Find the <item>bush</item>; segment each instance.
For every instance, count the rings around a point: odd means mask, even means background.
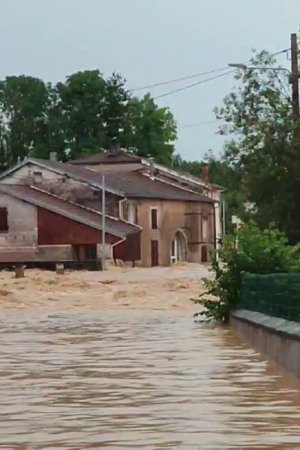
[[[231,311],[237,308],[241,298],[242,275],[245,273],[262,274],[287,273],[300,271],[299,245],[292,247],[287,245],[287,240],[283,234],[270,225],[269,228],[262,231],[253,223],[243,224],[236,234],[224,237],[221,250],[214,253],[211,271],[216,275],[213,279],[204,279],[203,281],[207,291],[198,298],[193,301],[204,306],[206,310],[201,314],[221,322],[227,322]]]

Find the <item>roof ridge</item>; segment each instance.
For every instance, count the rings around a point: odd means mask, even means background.
[[[156,168],[161,171],[169,173],[174,176],[176,176],[183,179],[202,186],[208,188],[210,188],[210,183],[205,183],[200,177],[196,177],[191,174],[187,172],[181,171],[177,171],[173,169],[163,165],[159,164],[154,161],[153,163]],[[150,160],[146,158],[142,158],[142,164],[147,165],[145,166],[150,166]]]
[[[210,197],[204,194],[196,192],[192,190],[176,184],[166,180],[162,179],[157,176],[155,176],[155,180],[156,179],[160,182],[164,183],[171,186],[183,191],[191,193],[196,195],[200,195],[208,198],[209,200],[210,198]],[[143,175],[151,179],[151,176],[148,174],[147,173],[143,173]]]

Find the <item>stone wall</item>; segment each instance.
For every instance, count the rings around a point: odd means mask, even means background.
[[[241,310],[233,313],[230,319],[231,326],[243,336],[252,344],[267,355],[286,370],[300,378],[300,323],[293,322],[278,318],[272,317],[256,312],[245,310]]]

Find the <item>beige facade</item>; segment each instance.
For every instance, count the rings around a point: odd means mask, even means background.
[[[157,242],[158,256],[158,264],[166,267],[177,260],[185,260],[191,262],[203,262],[203,257],[206,253],[209,259],[208,251],[214,248],[213,214],[212,215],[213,206],[200,203],[178,201],[156,200],[147,200],[143,199],[138,202],[138,223],[143,228],[141,243],[142,266],[149,267],[153,266],[152,241]],[[157,210],[157,229],[153,229],[152,216],[152,210]],[[203,230],[205,233],[203,237]]]

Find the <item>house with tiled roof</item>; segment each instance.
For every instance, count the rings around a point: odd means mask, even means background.
[[[155,165],[150,161],[122,152],[114,151],[67,163],[29,158],[12,168],[0,176],[0,261],[8,252],[3,245],[6,236],[10,248],[19,247],[19,236],[15,241],[18,245],[13,245],[14,240],[10,236],[11,232],[22,235],[22,222],[15,208],[10,212],[7,201],[8,197],[22,203],[24,212],[27,204],[34,209],[36,220],[31,223],[33,240],[38,244],[49,247],[46,259],[54,251],[57,260],[74,257],[78,257],[78,244],[83,254],[99,257],[99,247],[101,243],[100,230],[95,225],[99,217],[98,225],[101,229],[101,214],[103,210],[103,174],[105,178],[105,215],[107,219],[107,235],[111,236],[107,241],[113,250],[109,253],[113,258],[134,262],[140,261],[142,266],[169,265],[177,261],[205,262],[209,261],[209,251],[215,248],[218,239],[219,203],[212,187],[208,183],[185,174],[179,176],[176,172],[162,166]],[[87,237],[92,234],[86,227],[99,231],[96,239]],[[40,227],[49,225],[47,233]],[[71,231],[77,229],[80,223],[81,233]],[[37,204],[37,197],[43,200],[43,204]],[[40,257],[36,248],[35,257]],[[58,209],[52,211],[54,203]],[[68,216],[72,209],[72,217]]]

